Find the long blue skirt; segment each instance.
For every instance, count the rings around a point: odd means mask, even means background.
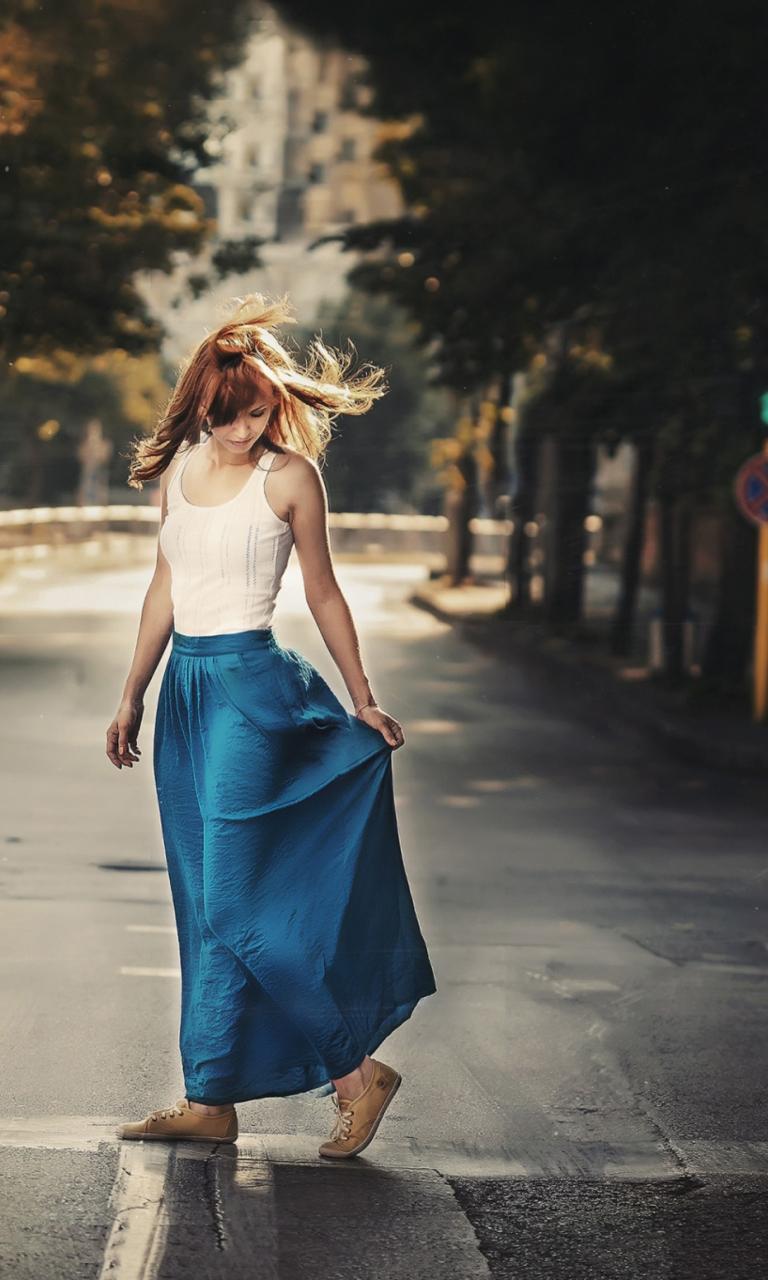
[[[298,652],[281,647],[271,629],[193,638],[176,633],[160,689],[154,741],[154,771],[179,941],[182,979],[180,1046],[187,1097],[211,1105],[332,1088],[329,1082],[350,1072],[411,1014],[419,1000],[437,989],[404,869],[393,798],[392,751],[380,732],[347,712],[318,671]]]

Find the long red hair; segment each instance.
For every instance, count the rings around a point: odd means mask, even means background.
[[[383,370],[369,364],[350,377],[354,351],[347,354],[327,348],[318,337],[313,340],[306,363],[302,367],[273,331],[294,319],[286,299],[269,304],[262,296],[256,294],[233,301],[237,308],[229,318],[197,346],[183,366],[175,388],[159,422],[152,434],[134,442],[128,484],[140,490],[144,482],[156,479],[165,471],[182,443],[197,444],[202,430],[230,423],[266,387],[276,402],[260,441],[273,450],[285,444],[319,462],[330,439],[332,420],[339,414],[363,414],[386,390]]]

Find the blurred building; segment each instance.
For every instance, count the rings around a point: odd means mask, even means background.
[[[196,188],[218,226],[217,239],[198,260],[182,262],[170,278],[155,272],[144,281],[144,293],[169,332],[166,354],[174,361],[210,325],[216,300],[255,289],[272,296],[288,293],[302,322],[312,323],[323,301],[341,298],[353,259],[334,243],[309,248],[315,241],[338,233],[354,223],[398,215],[401,206],[397,186],[371,157],[385,131],[381,123],[361,113],[369,97],[362,80],[363,60],[337,49],[320,47],[287,26],[270,7],[258,5],[248,49],[240,65],[223,76],[221,95],[211,103],[209,150],[217,162],[202,172]],[[251,236],[261,239],[262,268],[218,282],[212,278],[211,256],[219,243]],[[202,291],[196,299],[186,286],[189,280]]]

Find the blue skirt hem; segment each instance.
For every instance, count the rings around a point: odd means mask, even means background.
[[[219,1106],[239,1104],[266,1098],[294,1096],[302,1094],[313,1094],[321,1098],[335,1091],[326,1071],[320,1064],[299,1068],[304,1077],[302,1083],[288,1086],[278,1079],[267,1085],[260,1085],[260,1091],[248,1091],[225,1095],[197,1094],[193,1089],[186,1093],[187,1098],[202,1105]],[[400,1005],[385,1018],[372,1036],[366,1049],[356,1054],[354,1061],[336,1074],[334,1078],[340,1078],[354,1070],[366,1055],[373,1056],[381,1045],[395,1029],[409,1019],[422,998],[434,992],[437,987],[433,986],[417,997]],[[288,1078],[293,1078],[295,1072],[288,1073]]]

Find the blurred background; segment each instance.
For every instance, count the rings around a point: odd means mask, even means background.
[[[317,1102],[247,1104],[243,1131],[269,1135],[277,1207],[268,1231],[245,1181],[222,1182],[223,1203],[294,1255],[264,1276],[514,1276],[757,1280],[764,1272],[768,1154],[764,981],[768,975],[765,827],[768,645],[768,138],[767,15],[758,0],[487,0],[453,6],[416,0],[280,0],[2,0],[0,31],[0,749],[4,780],[0,868],[2,906],[0,1039],[9,1067],[0,1141],[19,1229],[0,1239],[13,1280],[91,1274],[109,1237],[115,1147],[101,1147],[102,1173],[66,1155],[85,1122],[173,1100],[178,962],[151,784],[149,698],[143,769],[118,775],[101,751],[119,697],[157,544],[158,486],[127,487],[129,442],[155,426],[184,355],[216,321],[219,302],[251,291],[291,298],[298,322],[287,336],[299,352],[314,333],[388,369],[389,393],[365,418],[339,419],[324,464],[335,556],[379,698],[403,722],[408,745],[393,764],[405,854],[440,989],[394,1041],[411,1087],[370,1176],[393,1215],[418,1185],[426,1216],[405,1247],[391,1236],[339,1271],[327,1238],[315,1235],[287,1166],[315,1159],[308,1134],[326,1126]],[[226,1274],[220,1221],[205,1243],[188,1205],[214,1203],[200,1163],[173,1182],[172,1218],[192,1233],[163,1263],[170,1280],[203,1248],[209,1275]],[[347,696],[307,612],[294,557],[278,602],[277,630]],[[56,1245],[28,1253],[40,1195],[60,1229]],[[347,1190],[326,1177],[314,1190],[327,1217],[347,1212]],[[450,1234],[445,1199],[469,1216],[483,1251]],[[35,1144],[57,1154],[33,1176],[24,1151]],[[62,1176],[81,1189],[77,1212],[57,1198]]]
[[[354,543],[421,550],[454,588],[491,574],[498,593],[481,602],[571,637],[595,634],[608,660],[631,658],[673,687],[694,682],[698,697],[746,697],[753,631],[756,536],[732,501],[736,468],[763,445],[762,396],[766,395],[765,174],[759,160],[766,121],[761,56],[743,39],[753,8],[739,0],[741,23],[717,4],[645,8],[481,3],[471,13],[418,5],[267,4],[246,0],[192,12],[179,2],[37,3],[7,0],[0,34],[1,240],[0,507],[6,510],[152,504],[157,495],[126,488],[127,443],[155,423],[184,354],[214,320],[219,300],[252,290],[291,296],[299,346],[315,330],[390,368],[391,393],[365,420],[339,423],[325,473],[333,513],[379,513],[377,534]],[[61,519],[4,519],[2,564],[18,562],[18,544],[84,536],[72,512]],[[385,516],[424,517],[395,529]]]

